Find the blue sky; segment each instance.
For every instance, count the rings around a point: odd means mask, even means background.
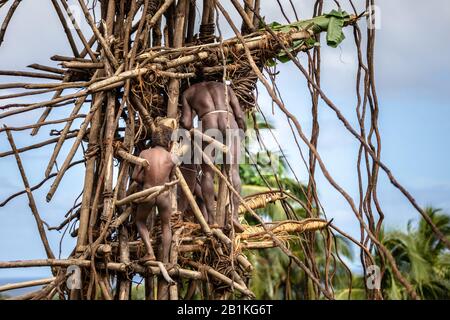
[[[441,0],[419,1],[397,0],[380,0],[381,28],[377,34],[376,65],[377,88],[380,101],[380,116],[379,125],[382,137],[382,159],[392,170],[397,178],[423,206],[431,204],[450,212],[450,172],[448,162],[450,155],[450,143],[448,137],[450,129],[450,34],[450,2]],[[23,1],[14,17],[0,52],[0,69],[23,70],[31,63],[50,64],[49,57],[54,54],[70,55],[65,37],[49,1]],[[333,176],[354,198],[357,194],[357,180],[355,168],[358,143],[344,128],[327,106],[321,102],[320,111],[321,131],[318,150]],[[0,261],[41,258],[45,256],[26,197],[22,196],[0,209]],[[329,97],[336,103],[353,125],[355,124],[355,50],[351,32],[346,32],[347,38],[338,49],[323,48],[322,87]],[[50,183],[34,193],[42,218],[51,225],[58,225],[82,188],[83,170],[81,165],[66,175],[52,203],[46,204],[45,199]],[[290,63],[279,66],[278,83],[287,106],[299,119],[306,133],[310,132],[310,102],[304,79]],[[381,173],[378,194],[386,215],[387,228],[404,228],[409,219],[418,219],[418,214]],[[339,226],[354,235],[358,234],[357,222],[345,201],[326,181],[319,171],[317,176],[320,196],[328,217],[333,217]],[[278,109],[271,115],[271,101],[261,87],[259,103],[264,111],[275,122],[279,139],[296,171],[303,181],[307,180],[306,174],[285,119]],[[23,188],[14,158],[0,158],[0,200]],[[32,185],[42,179],[48,157],[52,150],[51,145],[36,152],[26,152],[21,155]],[[43,269],[0,270],[0,277],[47,276],[48,270]],[[21,146],[48,139],[49,126],[36,137],[30,137],[27,132],[15,133],[16,143]],[[284,21],[274,1],[264,5],[263,13],[268,21]],[[35,123],[40,111],[6,120],[9,126]],[[311,17],[311,0],[296,1],[301,18]],[[61,233],[51,232],[49,236],[53,249],[57,255]],[[62,258],[73,248],[73,240],[67,234],[62,247]],[[51,120],[65,117],[70,111],[64,107],[52,113]],[[0,153],[9,149],[5,134],[0,133]],[[222,19],[221,25],[225,36],[232,35],[226,27]],[[71,143],[63,147],[61,162]],[[0,83],[11,82],[7,77],[0,77]],[[0,13],[2,20],[6,11],[4,7]],[[232,17],[238,16],[230,7]],[[7,102],[0,99],[1,106]],[[10,90],[2,90],[3,95]]]

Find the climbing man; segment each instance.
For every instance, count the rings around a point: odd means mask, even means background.
[[[239,135],[232,134],[237,139],[229,139],[225,142],[229,132],[239,133],[239,129],[246,131],[246,125],[244,117],[244,113],[233,90],[228,86],[218,82],[201,82],[191,86],[183,93],[181,125],[188,130],[192,129],[194,115],[198,115],[202,132],[209,135],[214,131],[221,133],[222,140],[228,146],[230,154],[226,164],[230,169],[230,179],[235,190],[240,193],[241,189],[241,182],[239,174],[240,140]],[[203,161],[201,165],[202,174],[201,183],[201,187],[205,205],[209,217],[215,217],[214,170]],[[232,213],[234,224],[238,231],[243,231],[238,221],[238,215],[239,199],[234,194],[232,197]],[[205,151],[207,144],[202,145]]]

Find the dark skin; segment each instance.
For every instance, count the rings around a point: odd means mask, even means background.
[[[226,138],[226,129],[240,129],[245,131],[246,127],[244,113],[234,92],[230,87],[218,82],[202,82],[193,85],[183,93],[183,102],[181,125],[188,130],[192,129],[194,117],[196,113],[202,121],[202,131],[205,132],[210,129],[218,129]],[[202,174],[201,187],[206,208],[211,222],[211,216],[215,221],[214,207],[215,209],[214,188],[214,171],[206,164],[201,164]],[[231,154],[230,174],[233,186],[239,193],[241,190],[241,182],[239,174],[239,166],[238,162],[239,154],[239,143],[231,140],[228,144]],[[239,200],[234,194],[232,198],[233,206],[233,216],[236,223],[239,204]],[[229,112],[213,112],[219,110],[227,111]]]
[[[204,204],[202,191],[197,179],[197,165],[193,164],[182,164],[180,167],[180,171],[181,171],[186,182],[192,194],[196,197],[197,203],[206,221],[209,221],[207,212]],[[177,188],[177,197],[178,195],[177,203],[178,211],[185,213],[184,212],[190,207],[187,199],[184,193],[181,188]]]
[[[152,209],[156,204],[161,219],[162,233],[162,263],[169,263],[169,258],[172,235],[170,224],[170,219],[172,211],[171,201],[169,192],[165,191],[156,198],[138,205],[135,218],[138,231],[146,247],[147,253],[143,258],[142,261],[156,260],[151,244],[149,232],[146,225],[147,218],[151,213]],[[145,167],[136,166],[132,175],[132,179],[141,185],[144,190],[156,186],[161,186],[170,181],[170,178],[175,168],[175,165],[172,160],[171,155],[163,146],[156,146],[155,147],[142,151],[138,157],[148,160],[149,166]]]

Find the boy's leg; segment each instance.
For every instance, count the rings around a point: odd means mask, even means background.
[[[170,251],[172,236],[171,224],[170,223],[172,211],[171,201],[171,197],[169,192],[165,192],[158,196],[157,200],[157,204],[159,213],[161,219],[162,237],[162,263],[169,263]]]
[[[171,197],[169,192],[165,192],[158,196],[157,200],[156,200],[161,221],[162,235],[162,249],[159,255],[160,259],[163,263],[167,265],[170,261],[170,253],[172,237],[172,232],[171,225],[170,221],[172,212]],[[167,282],[163,279],[159,277],[158,292],[158,300],[169,300],[169,287]]]
[[[152,210],[153,204],[145,203],[141,203],[143,204],[138,205],[135,219],[137,228],[140,236],[146,247],[147,253],[141,260],[156,260],[153,249],[151,244],[149,232],[146,225],[147,219]]]

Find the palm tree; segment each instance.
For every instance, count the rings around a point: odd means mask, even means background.
[[[427,222],[422,218],[415,229],[411,221],[408,223],[407,232],[395,231],[389,231],[382,234],[382,243],[391,251],[402,274],[404,274],[414,287],[419,296],[424,299],[450,299],[450,254],[443,243],[437,237]],[[407,295],[404,289],[393,276],[390,268],[387,268],[382,281],[382,287],[385,298],[392,299],[406,299]],[[430,217],[434,223],[446,237],[450,237],[450,217],[439,209],[430,208],[426,208],[426,212]]]
[[[415,290],[421,299],[450,299],[450,254],[443,243],[438,239],[426,221],[422,217],[415,228],[411,220],[408,223],[406,231],[392,230],[388,231],[382,231],[380,239],[382,243],[392,254],[400,271],[413,286]],[[404,288],[393,275],[391,268],[387,265],[382,278],[381,287],[383,298],[393,300],[408,299],[408,295]],[[433,222],[441,231],[445,236],[450,237],[450,216],[444,213],[439,209],[429,207],[424,211],[429,215]],[[366,294],[364,284],[364,277],[361,275],[355,275],[353,282],[353,288],[351,294],[351,299],[366,299]],[[347,288],[341,288],[336,295],[336,299],[346,299],[349,292]],[[379,253],[375,253],[375,258],[379,263],[380,259]]]

